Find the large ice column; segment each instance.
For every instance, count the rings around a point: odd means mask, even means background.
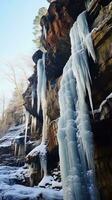
[[[70,33],[71,43],[71,56],[63,70],[63,74],[60,86],[59,97],[60,113],[60,117],[58,125],[58,134],[59,148],[60,162],[62,178],[64,194],[64,200],[97,200],[97,192],[95,184],[94,168],[93,155],[94,148],[93,147],[93,136],[89,116],[88,106],[86,102],[87,95],[90,102],[91,109],[93,110],[92,100],[91,95],[91,78],[89,70],[87,54],[87,49],[95,61],[95,56],[93,47],[86,18],[86,12],[83,12],[78,18],[74,24],[72,28]],[[84,39],[89,35],[91,41],[90,46]]]

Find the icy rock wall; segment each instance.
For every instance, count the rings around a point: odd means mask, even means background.
[[[94,148],[93,143],[93,136],[89,116],[88,106],[86,102],[86,97],[88,96],[92,112],[93,108],[91,94],[91,76],[90,76],[88,63],[87,54],[90,54],[94,61],[96,60],[93,46],[91,36],[86,18],[86,11],[85,11],[79,15],[71,30],[70,34],[71,42],[71,56],[64,68],[61,83],[59,94],[60,116],[58,127],[58,132],[59,150],[61,170],[63,186],[65,200],[86,200],[84,199],[97,200],[97,190],[95,184],[94,168],[93,155]]]

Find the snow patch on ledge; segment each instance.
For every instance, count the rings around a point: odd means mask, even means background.
[[[27,156],[27,157],[31,156],[29,157],[34,157],[38,155],[46,155],[47,151],[46,149],[46,145],[42,143],[41,144],[33,149]]]
[[[53,180],[54,180],[52,176],[44,176],[42,180],[41,181],[38,186],[40,187],[44,187],[48,185],[51,185]]]
[[[12,126],[5,135],[1,138],[0,139],[0,147],[10,147],[12,143],[15,139],[16,137],[20,137],[21,134],[24,134],[25,126],[25,124],[23,124],[16,126]]]
[[[94,114],[100,113],[103,107],[107,102],[109,99],[112,99],[112,93],[111,93],[105,98],[107,99],[103,100],[98,109],[94,110]]]

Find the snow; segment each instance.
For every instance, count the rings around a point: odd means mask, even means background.
[[[41,143],[41,144],[33,149],[27,156],[28,159],[29,155],[31,157],[39,156],[41,167],[41,175],[42,173],[43,172],[44,172],[44,176],[48,175],[47,174],[47,157],[46,156],[47,152],[47,148],[45,144],[43,143]]]
[[[112,93],[110,93],[107,97],[106,99],[108,99],[112,98]]]
[[[0,166],[0,183],[2,182],[10,185],[14,184],[16,181],[21,180],[19,181],[24,182],[24,177],[27,176],[28,176],[27,171],[27,169],[16,167],[12,166],[14,167],[8,166]]]
[[[27,156],[28,157],[29,156],[34,157],[40,155],[38,154],[42,155],[46,155],[47,151],[46,150],[46,145],[41,143],[41,144],[33,149]]]
[[[46,152],[47,152],[45,143],[43,143],[39,140],[38,140],[35,145],[39,145],[36,148],[31,151],[29,155],[34,156],[38,156],[39,153],[39,155],[41,163],[42,170],[44,171],[44,176],[39,186],[31,187],[27,187],[23,185],[19,185],[18,183],[24,184],[27,178],[29,179],[30,177],[29,170],[29,166],[26,164],[25,166],[21,167],[0,166],[0,200],[4,199],[5,200],[22,200],[26,199],[33,200],[42,199],[40,198],[47,200],[62,200],[63,198],[63,193],[58,186],[58,185],[62,185],[60,183],[56,182],[54,182],[54,178],[52,176],[48,176],[47,173],[46,166],[47,166],[43,160],[44,158],[46,161]],[[4,141],[6,146],[7,140],[11,143],[22,138],[23,139],[24,138],[25,124],[17,127],[10,128],[10,131],[0,140],[2,145]],[[44,187],[46,188],[41,188]],[[54,188],[56,189],[51,189]]]
[[[44,176],[42,180],[41,181],[38,186],[41,187],[45,187],[47,185],[51,185],[53,180],[54,180],[52,176]]]
[[[101,112],[102,108],[106,103],[108,100],[112,98],[112,94],[111,92],[101,104],[99,108],[99,112]]]
[[[52,182],[52,188],[62,188],[62,183],[61,182],[53,181]]]
[[[54,181],[54,178],[51,176],[44,176],[42,180],[41,181],[38,186],[40,187],[44,187],[48,186],[49,188],[53,188],[58,189],[62,188],[62,183],[57,181]]]
[[[8,131],[9,132],[4,135],[6,136],[3,136],[0,140],[0,147],[10,147],[12,143],[15,139],[15,138],[20,136],[20,135],[24,133],[25,128],[25,124],[21,124],[23,125],[15,126],[11,127]]]
[[[9,200],[9,199],[13,200],[17,199],[18,200],[22,200],[27,198],[30,200],[37,200],[37,197],[42,197],[46,200],[55,200],[57,199],[62,200],[62,191],[52,190],[54,189],[47,188],[31,187],[27,187],[22,185],[16,184],[16,179],[19,180],[17,179],[23,180],[24,178],[24,174],[26,177],[27,171],[27,169],[15,167],[4,166],[0,166],[0,199]],[[47,183],[49,184],[52,178],[50,176],[46,178]]]
[[[103,103],[101,103],[99,108],[95,110],[94,109],[94,114],[99,113],[101,112],[103,107],[107,102],[108,101],[110,100],[108,99],[112,99],[112,93],[110,93],[106,98],[106,99],[101,102]]]
[[[46,200],[61,200],[63,199],[62,195],[62,191],[58,191],[50,189],[46,189],[37,187],[33,188],[20,185],[16,184],[11,186],[4,184],[0,184],[0,187],[2,199],[4,199],[9,200],[9,199],[13,200],[17,199],[15,200],[22,200],[28,198],[30,200],[37,200],[37,196],[38,197],[42,198],[41,197]]]

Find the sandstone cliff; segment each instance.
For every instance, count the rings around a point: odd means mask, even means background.
[[[65,65],[71,54],[71,47],[70,40],[69,36],[70,30],[78,15],[87,8],[87,16],[88,18],[90,31],[92,31],[92,37],[97,60],[95,64],[90,57],[89,59],[90,71],[92,79],[92,96],[94,111],[94,118],[90,112],[90,114],[94,137],[94,144],[95,148],[94,157],[96,172],[96,178],[99,192],[100,192],[101,199],[111,200],[112,192],[111,174],[112,166],[111,159],[112,161],[111,151],[112,153],[112,138],[111,134],[112,126],[112,95],[110,95],[112,91],[112,21],[112,1],[107,1],[101,0],[85,1],[85,5],[83,0],[58,0],[50,3],[47,14],[41,18],[40,23],[42,27],[42,33],[41,37],[42,43],[46,51],[45,59],[46,65],[47,89],[46,95],[47,103],[47,168],[50,175],[53,169],[59,165],[58,145],[57,136],[57,124],[60,113],[58,97],[58,93],[60,86],[60,82],[63,69]],[[33,60],[35,64],[34,69],[34,74],[29,79],[29,85],[26,91],[23,96],[24,96],[26,110],[30,113],[30,116],[36,119],[36,125],[30,119],[30,140],[41,140],[42,134],[42,127],[43,121],[42,108],[39,114],[37,114],[37,86],[38,80],[37,73],[37,69],[36,65],[38,61],[42,56],[40,49],[33,56]],[[32,163],[36,163],[36,170],[32,170],[32,184],[35,184],[35,174],[36,176],[36,184],[42,179],[42,174],[40,178],[40,166],[38,156],[33,156],[29,155],[27,158],[27,162],[31,165]],[[32,92],[34,92],[34,102],[32,107]],[[36,126],[36,127],[32,129],[31,126]]]

